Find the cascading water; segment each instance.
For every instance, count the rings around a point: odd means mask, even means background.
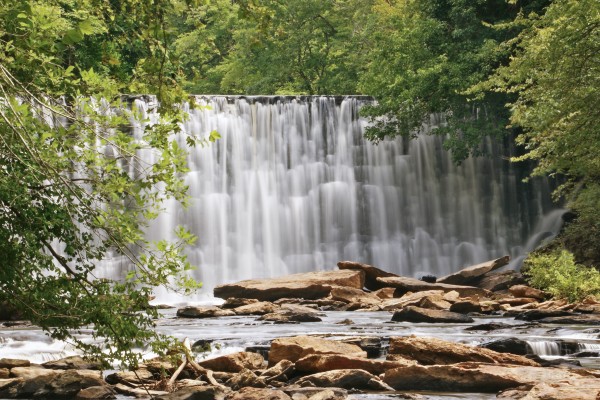
[[[457,167],[442,147],[441,138],[425,134],[441,122],[433,117],[417,140],[386,140],[376,145],[363,140],[363,131],[367,122],[358,116],[359,107],[370,99],[356,97],[214,97],[197,97],[201,107],[189,111],[190,118],[183,126],[187,133],[203,138],[216,129],[222,138],[209,146],[190,149],[187,177],[193,204],[185,210],[172,202],[147,233],[150,238],[167,237],[178,224],[184,225],[199,237],[197,246],[189,250],[190,261],[199,267],[196,277],[203,281],[209,296],[214,285],[242,279],[270,277],[294,273],[335,268],[337,261],[348,259],[372,264],[392,272],[413,276],[427,273],[441,276],[465,266],[508,254],[518,257],[537,224],[550,209],[548,190],[543,180],[524,185],[516,167],[501,156],[503,146],[487,141],[485,147],[494,157],[470,158]],[[157,119],[149,102],[138,99],[136,105],[150,121]],[[111,268],[120,265],[119,259],[105,264]],[[183,134],[179,144],[186,146]]]

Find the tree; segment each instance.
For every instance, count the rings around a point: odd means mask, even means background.
[[[165,285],[191,290],[199,285],[184,275],[191,267],[182,252],[183,246],[195,238],[183,229],[178,230],[178,241],[148,243],[143,236],[144,226],[161,211],[161,202],[170,197],[185,202],[187,192],[180,175],[186,171],[184,152],[169,133],[177,129],[181,116],[174,104],[185,94],[177,84],[178,64],[170,49],[174,34],[169,21],[185,10],[186,4],[175,0],[159,0],[154,2],[89,0],[6,0],[0,7],[0,250],[4,262],[0,271],[0,303],[14,307],[54,338],[69,341],[106,363],[117,361],[133,366],[139,360],[134,348],[150,345],[156,351],[164,351],[171,343],[152,330],[157,311],[147,305],[155,285]],[[131,120],[143,114],[123,102],[121,93],[156,93],[161,105],[161,122],[156,124],[146,124],[139,136],[131,135]],[[95,263],[113,253],[123,258],[128,267],[126,275],[116,280],[96,277]],[[91,324],[94,328],[92,344],[78,339],[77,333]],[[146,164],[139,156],[141,151],[152,151],[155,157],[153,164]]]
[[[504,30],[502,24],[510,22],[521,12],[526,14],[544,7],[545,1],[526,2],[526,6],[503,0],[408,0],[386,1],[376,1],[366,32],[369,52],[366,56],[368,64],[359,84],[360,91],[375,97],[378,104],[363,109],[365,114],[375,123],[366,133],[367,137],[376,141],[388,137],[415,134],[431,113],[441,113],[446,117],[447,126],[438,128],[437,133],[447,135],[445,146],[452,150],[454,160],[459,161],[471,154],[477,154],[483,136],[504,136],[508,113],[504,106],[508,99],[506,95],[491,91],[478,92],[478,96],[468,93],[469,88],[487,78],[508,57],[509,52],[499,44],[517,35],[519,26],[511,25]]]
[[[506,45],[515,52],[510,62],[498,70],[482,87],[518,96],[510,103],[511,123],[524,131],[516,140],[526,149],[526,153],[515,161],[534,160],[537,164],[533,174],[540,175],[560,176],[565,182],[555,193],[567,199],[569,205],[578,215],[576,221],[569,225],[562,238],[565,246],[573,250],[580,262],[593,263],[600,261],[600,178],[600,125],[597,105],[600,101],[600,2],[593,0],[555,0],[543,15],[529,21],[522,21],[529,25],[517,38]]]

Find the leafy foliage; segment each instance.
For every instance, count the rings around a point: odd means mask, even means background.
[[[152,330],[156,311],[148,306],[154,286],[165,285],[191,291],[200,285],[184,276],[191,267],[182,252],[183,247],[196,239],[182,228],[177,232],[178,240],[171,242],[148,243],[142,234],[147,221],[158,214],[165,199],[172,198],[186,202],[185,187],[180,177],[186,170],[184,152],[168,133],[177,129],[182,116],[173,105],[184,94],[172,78],[171,71],[176,71],[176,60],[170,58],[167,20],[184,5],[174,1],[145,2],[88,0],[26,1],[6,0],[0,7],[0,216],[0,252],[3,256],[3,266],[0,272],[0,303],[19,309],[25,317],[49,332],[52,337],[71,342],[106,363],[117,361],[134,366],[139,357],[134,349],[149,345],[156,351],[163,351],[172,344]],[[162,105],[162,120],[156,124],[145,123],[139,135],[131,135],[132,121],[144,113],[124,104],[119,94],[123,92],[146,91],[156,93]],[[115,282],[98,276],[95,263],[112,255],[120,257],[127,273]],[[76,333],[92,325],[94,342],[82,342]],[[146,165],[138,155],[149,150],[154,154],[154,162]]]
[[[573,254],[565,250],[556,250],[547,254],[542,253],[536,254],[532,254],[525,260],[525,274],[529,282],[532,286],[546,291],[555,297],[566,299],[572,302],[583,300],[586,296],[600,296],[600,272],[596,269],[575,263]]]

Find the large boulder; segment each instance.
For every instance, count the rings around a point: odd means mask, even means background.
[[[508,264],[510,258],[508,255],[500,258],[472,266],[464,268],[459,271],[438,279],[437,282],[441,283],[459,285],[471,285],[476,284],[480,277],[489,272],[497,269]]]
[[[316,299],[327,297],[330,293],[333,286],[345,286],[359,289],[363,288],[365,280],[365,272],[357,270],[339,270],[335,271],[325,271],[296,274],[277,278],[260,280],[247,280],[235,283],[217,286],[214,290],[214,296],[221,298],[227,298],[231,297],[256,299],[266,301],[273,301],[282,298],[293,298]]]
[[[28,367],[31,365],[30,361],[26,360],[18,359],[0,358],[0,368],[7,368],[9,369],[17,367]]]
[[[272,366],[285,359],[290,361],[295,362],[301,358],[311,354],[342,354],[367,358],[367,353],[358,346],[351,344],[343,343],[336,341],[307,336],[297,336],[295,337],[279,338],[272,341],[271,347],[269,353],[269,365]]]
[[[404,362],[367,359],[366,358],[349,356],[341,354],[311,354],[300,359],[295,363],[295,367],[299,372],[311,373],[324,372],[339,369],[358,369],[366,371],[372,374],[379,375],[387,370],[416,363],[410,360]]]
[[[251,352],[239,352],[222,356],[202,361],[198,363],[200,365],[205,368],[215,371],[230,372],[239,372],[245,369],[258,369],[262,368],[265,361],[263,357],[259,354]]]
[[[408,366],[386,371],[383,381],[397,390],[434,390],[456,392],[480,392],[493,393],[501,390],[523,386],[531,387],[541,382],[575,381],[582,379],[582,375],[565,369],[527,366],[487,364],[469,362],[460,364],[444,365],[434,365],[426,366],[418,365]]]
[[[507,290],[511,286],[525,283],[525,280],[520,272],[512,270],[506,271],[497,271],[489,272],[482,276],[477,284],[478,287],[494,292],[499,291]]]
[[[86,388],[80,390],[76,395],[75,400],[109,400],[116,399],[116,391],[106,384],[101,386],[93,386]]]
[[[253,303],[235,308],[234,311],[236,315],[262,315],[274,313],[280,310],[280,306],[268,301],[262,301]]]
[[[435,290],[440,290],[446,292],[455,291],[459,293],[461,297],[467,297],[476,296],[485,297],[490,295],[491,293],[487,290],[472,286],[454,285],[442,283],[429,283],[417,279],[406,277],[381,277],[376,279],[383,286],[393,287],[397,289],[397,291],[402,293]]]
[[[365,274],[365,282],[364,286],[370,290],[377,290],[382,288],[382,286],[377,280],[377,278],[382,277],[397,277],[398,275],[384,271],[380,269],[370,265],[351,261],[341,261],[337,264],[339,269],[344,270],[362,270]]]
[[[308,383],[318,387],[336,387],[348,389],[391,390],[391,388],[384,384],[379,378],[368,372],[360,369],[339,369],[313,374],[300,378],[296,383],[302,386]]]
[[[533,386],[530,390],[518,391],[514,397],[507,393],[502,393],[497,397],[506,399],[510,398],[514,399],[537,400],[596,400],[600,398],[600,386],[598,378],[579,378],[574,380],[555,382],[541,382]]]
[[[469,323],[474,321],[473,318],[463,314],[442,310],[427,309],[413,306],[408,306],[396,312],[395,311],[392,317],[392,321],[399,322],[447,323]]]
[[[248,369],[244,369],[239,372],[229,379],[226,383],[232,390],[238,390],[244,387],[252,387],[263,388],[267,386],[264,380],[260,379],[254,372]]]
[[[438,300],[440,299],[445,300],[444,298],[445,292],[441,290],[426,290],[428,291],[411,292],[403,294],[400,298],[392,298],[386,299],[381,303],[380,308],[385,311],[391,311],[401,309],[406,306],[413,305],[417,306],[426,298]]]
[[[481,344],[480,347],[492,350],[496,352],[503,353],[509,353],[519,355],[526,355],[530,353],[530,346],[525,341],[514,337],[512,338],[504,338],[495,340],[485,343]]]
[[[414,360],[424,365],[447,364],[452,364],[471,361],[476,362],[533,366],[539,366],[539,364],[529,359],[522,356],[511,354],[501,353],[485,348],[475,347],[459,343],[433,338],[423,338],[412,336],[408,337],[394,337],[390,338],[389,354],[399,354],[406,358]]]
[[[57,398],[73,398],[83,389],[99,386],[104,386],[105,384],[100,371],[87,370],[67,370],[55,376],[46,386],[35,392],[34,397]]]

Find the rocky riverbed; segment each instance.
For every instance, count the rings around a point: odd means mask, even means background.
[[[442,398],[453,393],[462,393],[463,398],[557,399],[596,399],[600,394],[600,373],[598,362],[600,306],[593,298],[577,304],[547,300],[544,293],[526,286],[518,273],[500,270],[509,260],[502,258],[465,269],[448,277],[425,281],[396,276],[371,266],[341,261],[338,270],[295,275],[262,281],[244,281],[217,287],[214,295],[225,298],[221,305],[188,306],[166,311],[156,325],[159,331],[192,341],[194,356],[177,365],[157,360],[148,361],[137,371],[101,373],[94,364],[77,358],[70,358],[32,365],[28,360],[0,359],[0,398],[65,398],[100,399],[129,396],[164,399],[346,399]],[[17,326],[1,330],[5,341],[0,341],[0,357],[18,355],[19,337],[32,337],[35,330]]]

